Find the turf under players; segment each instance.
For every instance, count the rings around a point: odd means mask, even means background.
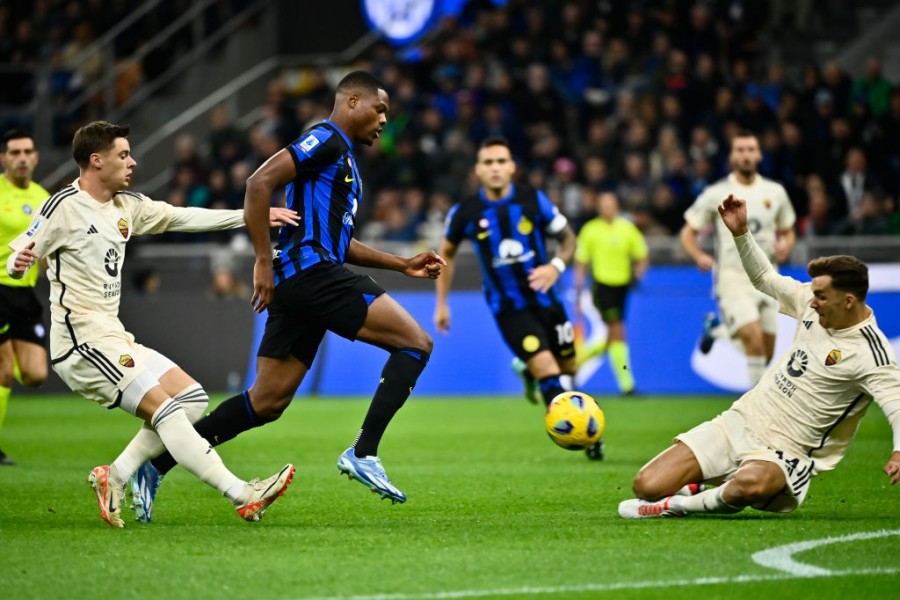
[[[746,203],[730,195],[717,210],[735,242],[741,262],[755,287],[777,299],[783,313],[798,319],[797,331],[789,351],[767,371],[759,383],[719,416],[676,437],[674,444],[642,467],[633,483],[637,498],[621,502],[618,511],[621,517],[634,518],[680,516],[693,513],[735,513],[749,506],[767,512],[791,512],[800,506],[806,497],[813,476],[836,467],[854,438],[861,419],[873,401],[884,411],[893,431],[892,452],[884,468],[892,484],[900,483],[900,374],[893,349],[877,325],[873,311],[865,303],[868,287],[868,268],[852,256],[835,256],[813,259],[807,269],[813,281],[805,284],[777,273],[749,230]],[[690,495],[700,483],[722,484]]]
[[[146,460],[167,448],[190,472],[228,498],[243,519],[255,521],[289,485],[295,468],[290,464],[267,480],[244,482],[228,470],[217,453],[197,433],[191,424],[205,409],[209,399],[200,385],[164,355],[137,343],[118,318],[122,270],[127,242],[137,235],[177,231],[206,231],[237,228],[244,225],[242,211],[177,208],[128,190],[136,163],[131,154],[127,128],[98,120],[78,129],[73,138],[73,155],[81,173],[77,179],[44,202],[26,230],[9,244],[13,251],[6,264],[7,274],[18,280],[38,261],[47,258],[51,311],[50,347],[53,369],[74,392],[107,408],[120,408],[144,421],[143,426],[115,462],[94,468],[88,478],[96,494],[102,519],[112,527],[124,527],[121,511],[125,485],[132,473]],[[285,209],[272,209],[273,223],[294,223],[294,213]]]

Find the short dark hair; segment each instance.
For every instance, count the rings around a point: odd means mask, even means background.
[[[846,255],[837,255],[835,256],[822,257],[811,260],[808,264],[807,273],[813,278],[825,275],[832,276],[832,288],[853,294],[859,301],[865,301],[869,285],[867,265],[855,257]]]
[[[105,151],[113,147],[116,138],[127,138],[130,131],[129,126],[120,126],[104,121],[94,121],[80,128],[75,132],[72,143],[73,157],[78,166],[83,168],[88,166],[91,154]]]
[[[358,70],[347,74],[338,84],[335,90],[335,94],[342,93],[349,93],[353,91],[361,91],[373,95],[377,94],[379,89],[387,91],[384,83],[367,71]]]
[[[487,136],[479,145],[479,150],[492,146],[504,146],[512,152],[511,146],[509,142],[505,137],[498,135]]]
[[[23,129],[15,128],[6,131],[0,139],[0,152],[5,152],[9,141],[20,139],[34,139],[31,133]]]
[[[759,136],[754,132],[748,129],[741,129],[736,132],[736,134],[732,137],[730,145],[730,149],[733,149],[734,141],[739,138],[745,138],[750,137],[754,138],[757,142],[757,144],[761,144]]]

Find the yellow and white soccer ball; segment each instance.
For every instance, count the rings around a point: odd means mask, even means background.
[[[555,397],[548,406],[545,418],[545,424],[546,430],[551,439],[560,447],[572,450],[579,450],[587,448],[595,444],[603,434],[605,427],[605,415],[595,400],[589,395],[576,391],[567,391]]]

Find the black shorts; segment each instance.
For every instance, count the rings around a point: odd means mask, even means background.
[[[291,354],[309,368],[327,329],[349,340],[354,340],[365,321],[370,303],[386,291],[370,277],[358,274],[341,265],[333,263],[320,263],[298,273],[276,286],[273,302],[269,305],[265,330],[257,354],[258,356],[282,359]]]
[[[47,332],[42,320],[43,309],[32,287],[13,287],[0,285],[0,344],[12,339],[24,341],[46,347]]]
[[[619,321],[624,320],[627,297],[630,286],[611,286],[595,282],[593,290],[593,301],[599,312],[602,320],[607,323],[613,321]]]
[[[541,351],[548,350],[558,359],[566,359],[574,356],[574,328],[563,306],[558,304],[547,307],[536,307],[500,313],[495,316],[498,327],[507,345],[516,356],[526,362],[533,356]]]

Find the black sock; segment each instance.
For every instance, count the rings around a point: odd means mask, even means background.
[[[428,362],[429,354],[423,351],[403,348],[392,353],[383,369],[381,382],[376,390],[354,447],[356,457],[377,456],[378,446],[388,424],[409,396],[419,376]]]
[[[265,423],[252,409],[247,391],[224,401],[211,412],[193,424],[196,431],[213,446],[217,446],[230,440],[245,431],[261,425]],[[167,450],[163,454],[151,460],[152,464],[160,474],[167,474],[177,463]]]
[[[562,387],[559,375],[555,375],[539,380],[539,385],[545,405],[549,405],[552,400],[558,395],[564,392],[566,390]]]

